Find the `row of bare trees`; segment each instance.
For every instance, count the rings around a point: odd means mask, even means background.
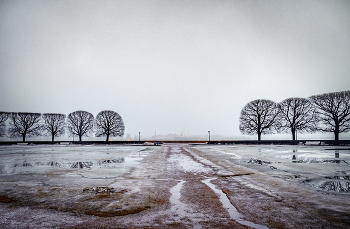
[[[288,98],[279,103],[268,100],[259,99],[250,102],[242,109],[240,117],[240,130],[242,134],[254,135],[257,134],[260,142],[262,134],[285,133],[291,133],[294,141],[296,138],[296,133],[333,132],[336,140],[339,140],[339,134],[350,131],[350,91],[337,92],[315,95],[308,98]]]
[[[67,129],[69,136],[78,136],[80,142],[83,136],[88,136],[95,131],[95,136],[100,137],[106,137],[106,141],[109,141],[109,137],[119,137],[124,135],[125,126],[121,116],[116,112],[108,110],[99,112],[95,119],[92,114],[86,111],[76,111],[69,114],[66,119],[66,114],[45,113],[45,114],[36,113],[14,112],[11,113],[7,112],[0,112],[0,136],[2,137],[7,135],[13,138],[22,137],[24,143],[27,136],[28,137],[32,137],[44,135],[45,136],[51,136],[53,143],[55,137],[64,136]],[[6,122],[9,118],[9,124],[7,129]]]

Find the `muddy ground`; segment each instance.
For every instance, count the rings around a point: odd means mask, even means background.
[[[220,154],[211,153],[208,149],[200,146],[183,144],[168,144],[160,146],[120,146],[116,147],[50,146],[1,147],[0,184],[0,228],[350,228],[350,201],[348,192],[333,192],[323,191],[301,182],[276,176],[277,164],[271,170],[271,164],[266,165],[269,170],[264,170],[261,164],[239,163]],[[341,169],[345,171],[349,168],[347,163],[341,163]]]

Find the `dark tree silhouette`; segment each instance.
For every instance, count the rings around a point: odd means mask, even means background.
[[[67,118],[68,130],[70,134],[70,136],[79,136],[79,141],[82,141],[82,136],[86,136],[87,137],[93,131],[94,117],[92,114],[86,111],[77,111],[70,113]]]
[[[343,91],[339,92],[329,93],[311,96],[310,99],[316,106],[317,110],[316,110],[319,123],[317,130],[323,132],[334,132],[335,140],[339,140],[339,133],[348,132],[350,129],[350,91]]]
[[[10,137],[22,137],[24,143],[26,137],[40,136],[41,134],[42,129],[41,118],[41,114],[39,113],[33,113],[17,112],[19,113],[12,112],[10,116],[10,121],[8,130],[10,134]]]
[[[280,121],[279,131],[284,132],[291,132],[293,141],[296,140],[296,131],[299,131],[301,133],[308,132],[312,132],[316,131],[316,114],[315,107],[311,101],[307,99],[303,98],[289,98],[284,100],[278,104],[279,110],[279,123]]]
[[[51,136],[52,140],[53,143],[54,141],[54,137],[58,137],[64,135],[65,133],[65,123],[66,115],[62,114],[48,113],[42,115],[44,122],[43,128],[46,133],[46,135]]]
[[[5,129],[6,127],[5,123],[8,118],[10,114],[9,112],[0,112],[0,137],[6,136],[5,135]]]
[[[262,100],[258,99],[250,102],[242,109],[240,117],[240,125],[239,127],[242,134],[255,135],[257,133],[259,142],[261,139],[261,134],[272,134],[276,129],[277,124],[276,119],[279,113],[278,106],[275,102],[268,100]]]
[[[124,135],[125,126],[121,117],[119,114],[113,111],[105,110],[106,111],[101,111],[96,117],[95,123],[96,125],[97,130],[96,135],[97,137],[106,136],[106,141],[109,141],[109,136],[118,136],[120,137]]]

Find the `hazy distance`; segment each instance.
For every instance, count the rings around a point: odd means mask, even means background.
[[[77,110],[86,110],[94,115],[103,110],[117,111],[125,121],[125,133],[133,137],[140,132],[143,137],[151,137],[156,133],[160,135],[175,134],[206,136],[209,129],[212,135],[241,139],[245,137],[239,131],[239,114],[245,104],[256,99],[267,99],[279,102],[290,97],[308,97],[312,95],[350,89],[350,24],[350,1],[153,1],[8,1],[0,0],[0,110],[11,112],[70,113]],[[261,139],[283,138],[290,139],[290,135],[268,135]],[[311,136],[333,139],[332,133]],[[341,139],[350,134],[340,134]]]

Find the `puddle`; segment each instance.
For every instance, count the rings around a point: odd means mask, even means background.
[[[327,176],[323,178],[315,179],[307,179],[301,182],[303,183],[314,188],[319,189],[323,191],[328,191],[345,194],[350,192],[350,184],[349,177],[350,176],[347,175],[343,176]]]
[[[328,176],[324,177],[327,179],[339,179],[350,180],[350,176],[348,175],[344,175],[346,176]]]
[[[320,188],[327,191],[333,191],[341,193],[350,193],[350,182],[336,181],[326,181],[320,185]]]
[[[336,164],[344,163],[348,163],[344,160],[338,160],[340,159],[336,160],[325,160],[322,162],[327,163],[338,163]]]
[[[89,161],[87,162],[77,162],[71,163],[70,169],[71,168],[81,168],[79,169],[86,168],[91,168],[89,167],[93,166],[93,162]]]
[[[186,216],[186,212],[185,211],[186,205],[181,202],[180,199],[181,196],[180,191],[185,181],[182,180],[170,190],[171,194],[170,200],[172,204],[171,211],[174,212],[175,220],[177,221]]]
[[[22,162],[24,163],[18,164],[18,163],[13,165],[13,167],[32,167],[32,164],[26,162]]]
[[[125,158],[123,157],[115,159],[109,160],[111,159],[102,160],[100,160],[96,163],[99,165],[104,164],[117,163],[121,163],[125,162]]]
[[[314,158],[296,157],[293,154],[293,157],[292,162],[295,163],[338,163],[336,164],[343,163],[347,164],[347,161],[338,159],[324,159]]]
[[[112,173],[114,177],[127,172],[131,169],[136,166],[146,157],[152,152],[148,149],[143,151],[138,148],[112,147],[114,148],[98,147],[89,150],[85,147],[65,148],[53,149],[45,147],[38,147],[32,152],[26,151],[25,153],[15,151],[13,148],[14,153],[9,149],[4,153],[0,151],[0,155],[3,159],[0,163],[0,174],[12,174],[35,173],[45,173],[49,171],[60,171],[64,172],[67,169],[75,169],[85,173],[89,170],[89,174],[85,177],[101,177],[99,173],[107,174]],[[83,151],[85,153],[79,153]]]
[[[61,167],[62,165],[60,163],[53,161],[49,162],[47,162],[46,165],[54,167]],[[38,162],[38,165],[41,165],[42,163],[39,164]]]
[[[204,183],[214,191],[219,196],[224,208],[226,208],[229,213],[230,217],[234,220],[243,225],[248,226],[253,228],[264,229],[268,229],[268,227],[250,222],[243,219],[242,220],[243,217],[231,203],[226,194],[222,192],[222,190],[216,188],[216,186],[210,182],[210,181],[215,178],[209,178],[201,181]]]
[[[337,163],[335,164],[344,163],[348,163],[347,161],[349,157],[349,153],[344,151],[340,152],[342,153],[340,154],[339,150],[334,150],[334,154],[328,151],[331,149],[326,149],[325,151],[315,152],[305,152],[299,155],[293,154],[292,161],[295,163]]]
[[[272,163],[268,161],[264,161],[257,159],[251,158],[247,163],[256,164],[260,164],[261,165],[266,164],[270,164]]]

